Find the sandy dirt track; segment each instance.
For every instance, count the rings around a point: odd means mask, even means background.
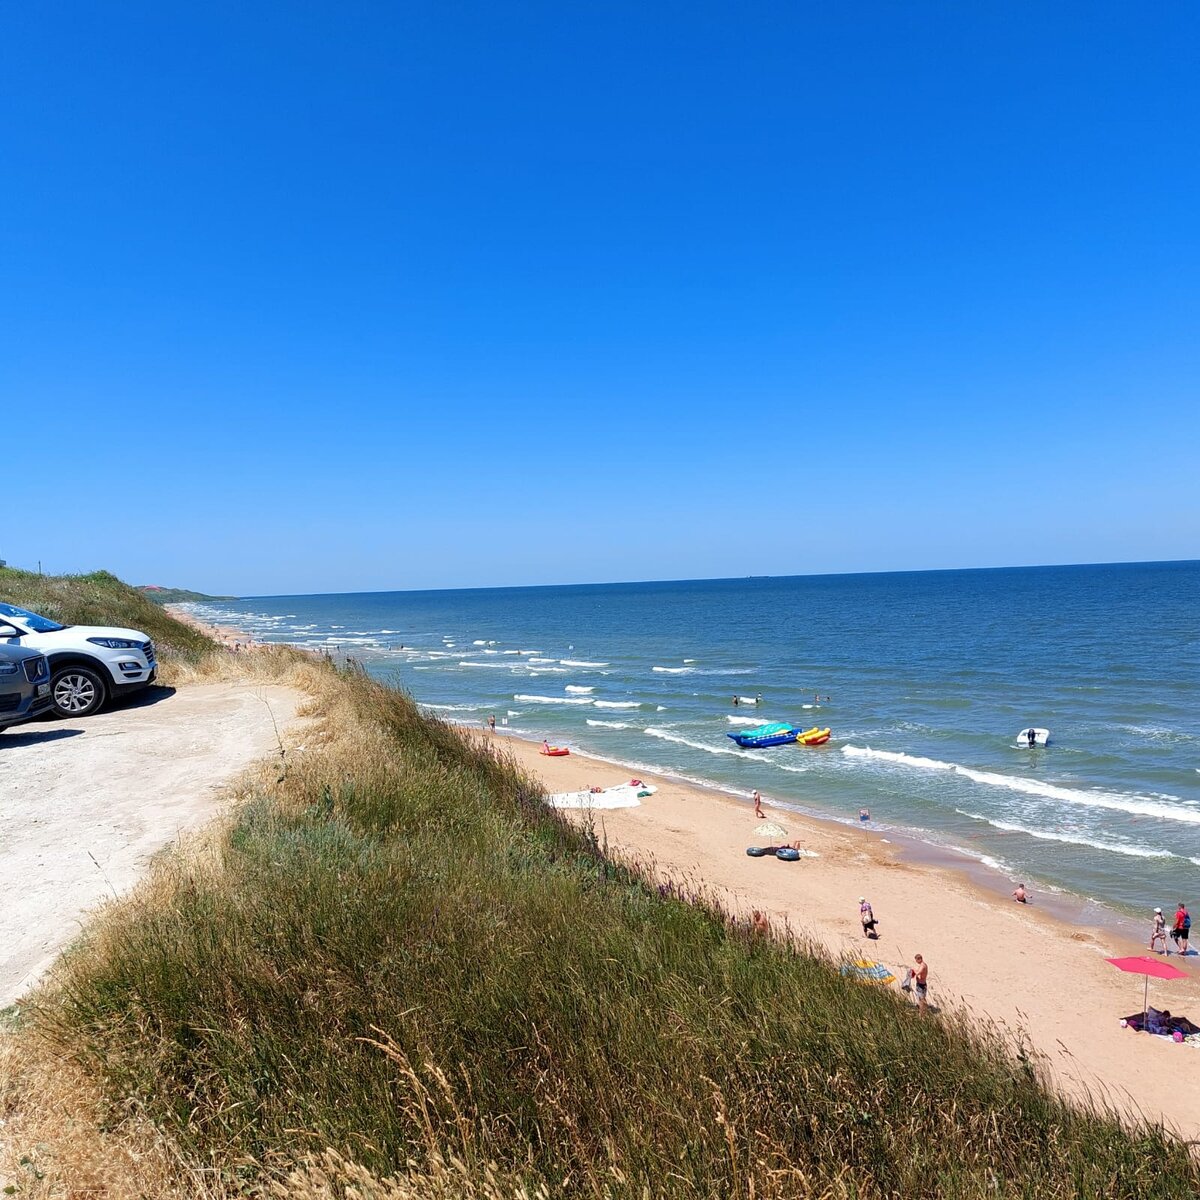
[[[14,1002],[80,930],[87,909],[136,883],[153,854],[184,831],[202,824],[219,809],[222,789],[249,764],[279,751],[279,737],[295,727],[300,694],[280,686],[222,683],[151,690],[118,707],[79,721],[36,722],[0,732],[0,879],[4,880],[5,901],[0,907],[0,1009]]]

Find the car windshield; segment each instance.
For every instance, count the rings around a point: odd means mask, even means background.
[[[43,633],[59,631],[66,627],[47,618],[12,605],[0,603],[0,619],[5,617],[16,618],[32,632]]]

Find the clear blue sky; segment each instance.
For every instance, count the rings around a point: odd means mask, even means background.
[[[245,594],[1198,557],[1200,419],[1200,9],[1191,4],[446,3],[30,4],[0,9],[0,385],[9,451],[0,557],[53,570],[112,569],[131,579]]]

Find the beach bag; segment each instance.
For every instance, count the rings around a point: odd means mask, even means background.
[[[911,992],[912,988],[912,984],[913,972],[911,968],[908,968],[901,984],[901,989],[906,992]]]
[[[1185,932],[1190,929],[1191,921],[1190,914],[1185,914],[1181,927]]]

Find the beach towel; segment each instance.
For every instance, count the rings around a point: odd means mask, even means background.
[[[1186,1017],[1174,1016],[1168,1011],[1149,1007],[1144,1014],[1140,1011],[1122,1019],[1126,1026],[1137,1031],[1142,1031],[1144,1018],[1147,1032],[1159,1036],[1170,1036],[1177,1032],[1185,1037],[1200,1033],[1200,1028]]]

